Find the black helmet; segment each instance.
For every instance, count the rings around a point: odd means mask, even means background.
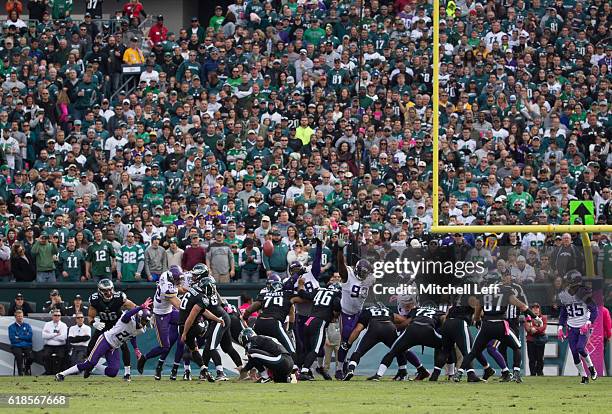
[[[206,296],[209,297],[215,294],[216,292],[216,284],[215,279],[209,276],[206,276],[206,277],[199,279],[198,284],[199,287]]]
[[[98,282],[98,286],[97,284],[99,294],[104,301],[109,301],[113,298],[114,290],[114,286],[113,282],[109,279],[103,279]]]
[[[256,334],[252,328],[244,328],[239,335],[238,340],[239,344],[244,347],[249,343]]]
[[[194,266],[191,271],[192,277],[195,281],[205,278],[209,276],[209,270],[207,266],[205,264],[199,263]]]

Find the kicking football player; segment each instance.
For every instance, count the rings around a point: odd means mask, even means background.
[[[391,312],[387,307],[382,304],[377,304],[364,309],[361,313],[356,326],[351,334],[347,343],[342,345],[347,351],[357,339],[363,330],[365,333],[357,343],[356,349],[351,355],[349,359],[348,370],[343,380],[347,381],[351,380],[355,373],[355,370],[361,359],[366,353],[379,343],[383,343],[390,348],[398,337],[395,323],[401,323],[404,319]],[[406,353],[400,353],[396,356],[399,369],[393,380],[405,380],[407,377],[406,362]],[[429,374],[419,361],[417,368],[419,379],[426,378]]]
[[[558,332],[558,337],[560,341],[568,340],[569,346],[577,369],[581,376],[581,384],[588,384],[589,378],[584,369],[581,359],[585,362],[588,368],[591,380],[597,380],[597,374],[590,356],[586,351],[585,348],[591,333],[591,327],[597,318],[598,312],[597,306],[592,299],[592,293],[590,289],[583,284],[583,278],[580,272],[573,270],[566,274],[564,278],[566,286],[559,294],[559,301],[561,302]],[[567,325],[567,335],[564,334],[564,329]]]
[[[354,268],[346,264],[344,255],[342,250],[347,243],[347,236],[340,234],[336,246],[334,246],[334,252],[336,256],[338,272],[341,278],[342,285],[340,331],[341,335],[341,342],[346,343],[355,327],[358,321],[360,313],[362,310],[370,288],[376,280],[373,275],[373,268],[370,262],[364,259],[360,259],[356,264]],[[340,348],[338,352],[338,362],[344,363],[348,350]],[[339,369],[335,375],[336,379],[341,380],[344,378],[344,372]]]
[[[368,378],[368,380],[379,381],[394,358],[408,350],[413,346],[420,345],[434,348],[434,370],[429,379],[431,381],[436,381],[446,361],[446,355],[443,348],[442,336],[438,331],[444,319],[445,315],[432,303],[422,305],[411,310],[408,316],[399,326],[408,325],[391,346],[390,350],[383,358],[376,374]]]
[[[145,332],[146,327],[149,322],[151,315],[149,308],[152,302],[150,297],[143,304],[128,311],[124,312],[120,319],[116,321],[112,328],[100,335],[95,343],[91,352],[86,360],[67,369],[55,375],[55,381],[63,381],[65,376],[79,373],[85,371],[84,378],[88,377],[90,373],[102,357],[106,358],[107,366],[105,369],[105,375],[109,377],[115,377],[119,370],[119,353],[116,351],[129,340]]]
[[[230,318],[224,308],[222,300],[216,289],[215,279],[210,276],[207,276],[199,282],[209,302],[208,308],[212,314],[224,320],[224,324],[222,325],[215,322],[209,323],[204,334],[197,339],[198,346],[203,349],[202,358],[204,364],[206,367],[212,358],[217,371],[217,376],[216,380],[227,380],[221,364],[221,357],[216,349],[220,346],[225,347],[224,351],[232,358],[236,366],[240,367],[242,362],[237,352],[233,347],[229,332],[230,324]],[[210,374],[205,376],[209,382],[216,381]],[[227,340],[223,341],[224,337]]]
[[[143,374],[144,368],[147,360],[155,357],[160,356],[156,367],[154,376],[155,380],[160,380],[162,373],[164,361],[171,348],[177,341],[179,337],[178,332],[178,310],[180,306],[180,301],[177,295],[177,287],[181,282],[181,270],[176,266],[172,266],[169,270],[161,274],[158,281],[153,303],[153,324],[159,345],[149,351],[146,355],[142,355],[138,360],[137,368],[140,374]],[[171,377],[176,378],[178,367],[178,360],[173,364]],[[177,354],[183,355],[184,350],[184,344],[179,341],[177,345]]]
[[[223,318],[215,316],[211,311],[207,309],[210,305],[210,301],[204,292],[204,288],[209,288],[210,284],[206,277],[192,283],[184,294],[180,305],[179,316],[179,331],[182,340],[191,352],[192,358],[200,368],[200,380],[214,381],[199,352],[197,342],[197,338],[204,333],[198,321],[200,315],[209,320],[217,323],[221,326],[225,326],[225,322]]]
[[[507,309],[509,305],[514,305],[527,316],[531,317],[537,326],[541,326],[542,320],[531,311],[528,306],[517,298],[519,292],[511,285],[497,284],[497,292],[482,294],[475,305],[474,320],[477,324],[482,318],[482,323],[471,350],[463,360],[461,367],[452,379],[458,383],[467,370],[468,382],[477,382],[481,381],[470,367],[473,361],[486,347],[491,340],[498,340],[505,344],[513,350],[513,375],[507,370],[503,370],[501,381],[505,382],[513,380],[519,383],[523,381],[520,374],[521,364],[521,342],[509,327],[507,319]]]
[[[225,308],[225,303],[216,288],[215,280],[210,275],[202,280],[201,284],[204,293],[207,297],[210,304],[208,309],[216,316],[225,320],[223,325],[214,322],[208,324],[205,334],[198,339],[198,344],[203,350],[202,358],[205,365],[208,366],[208,362],[212,359],[215,365],[217,373],[215,381],[227,381],[228,379],[224,372],[221,362],[221,357],[217,349],[219,347],[232,359],[238,370],[242,367],[242,360],[240,356],[233,346],[230,329],[231,319]]]
[[[94,328],[94,332],[88,346],[88,353],[91,353],[94,345],[103,333],[112,329],[119,319],[124,309],[131,310],[137,306],[126,297],[125,293],[119,291],[115,291],[113,282],[109,279],[103,279],[99,281],[97,287],[99,289],[90,296],[89,301],[88,320],[90,325]],[[131,381],[131,359],[128,345],[125,341],[121,346],[121,350],[124,367],[124,381]],[[140,356],[140,352],[137,345],[135,338],[131,338],[131,342],[137,355]]]
[[[291,374],[294,364],[289,352],[277,341],[273,338],[263,335],[256,335],[253,329],[247,328],[240,333],[239,342],[245,349],[248,361],[241,370],[241,375],[247,375],[252,368],[256,368],[259,373],[260,377],[256,382],[265,383],[272,381],[280,383],[297,382],[293,374]],[[268,369],[271,373],[272,377],[269,376]]]
[[[332,319],[338,315],[341,308],[340,303],[341,285],[334,283],[325,288],[320,286],[315,292],[308,292],[305,288],[306,279],[300,278],[298,281],[298,294],[301,298],[312,302],[311,311],[304,330],[304,336],[305,354],[303,363],[300,374],[300,380],[315,380],[310,369],[319,355],[324,353],[324,347],[326,340],[326,336],[327,328]],[[317,371],[326,380],[333,380],[327,372],[322,365],[317,367]]]

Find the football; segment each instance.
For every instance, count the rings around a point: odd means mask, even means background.
[[[262,246],[263,252],[267,257],[271,257],[274,251],[274,246],[271,240],[266,240]]]

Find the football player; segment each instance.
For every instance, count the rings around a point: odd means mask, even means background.
[[[514,375],[510,374],[509,370],[503,370],[501,381],[505,382],[513,380],[519,383],[523,381],[520,374],[521,364],[521,342],[508,326],[507,315],[507,309],[509,305],[514,305],[527,316],[531,317],[537,326],[541,326],[542,320],[531,311],[526,304],[520,301],[516,296],[520,293],[510,284],[498,284],[495,292],[480,295],[475,304],[474,320],[477,324],[482,320],[481,326],[474,342],[472,349],[463,360],[461,367],[453,378],[457,383],[461,380],[463,373],[467,371],[468,381],[473,382],[481,381],[470,367],[472,362],[486,347],[491,340],[497,340],[505,344],[513,350],[513,363]]]
[[[252,368],[256,368],[259,373],[260,377],[256,382],[265,383],[272,381],[281,383],[285,383],[289,382],[294,383],[297,381],[291,372],[295,364],[288,351],[276,339],[263,335],[256,335],[254,330],[250,328],[246,328],[241,333],[239,337],[239,342],[245,349],[248,361],[241,370],[241,375],[246,375]],[[271,379],[268,373],[268,369],[272,375]]]
[[[348,370],[343,380],[347,381],[351,380],[355,373],[355,370],[361,359],[366,353],[379,343],[383,343],[390,349],[398,337],[397,331],[395,323],[402,323],[404,319],[400,316],[391,312],[387,307],[382,304],[377,304],[364,309],[361,313],[357,324],[346,343],[340,344],[345,350],[349,350],[363,330],[365,332],[361,339],[357,342],[356,349],[349,358]],[[407,378],[406,359],[406,353],[398,353],[397,357],[397,361],[399,369],[393,380],[403,380]],[[417,358],[417,380],[426,379],[430,375]]]
[[[91,295],[89,299],[88,322],[94,328],[94,332],[88,346],[88,354],[92,351],[94,345],[103,333],[112,329],[119,319],[124,309],[131,310],[137,306],[126,297],[125,293],[119,291],[115,291],[113,282],[109,279],[103,279],[99,281],[97,286],[98,290]],[[130,352],[127,344],[125,341],[121,346],[122,358],[124,366],[124,380],[131,381],[130,356]],[[135,338],[131,338],[131,342],[138,356],[140,355]]]
[[[224,324],[221,325],[215,322],[208,324],[205,334],[198,339],[198,345],[202,347],[203,351],[202,358],[206,367],[211,358],[214,361],[217,373],[215,381],[227,381],[228,379],[224,373],[223,367],[221,363],[221,358],[217,350],[218,346],[232,359],[239,371],[242,366],[242,361],[240,356],[233,346],[230,330],[231,319],[225,308],[225,303],[216,289],[216,284],[214,278],[207,276],[202,280],[200,284],[203,288],[204,293],[209,301],[209,305],[208,309],[216,316],[224,320]]]
[[[201,316],[222,326],[226,325],[224,319],[213,314],[208,308],[210,305],[210,301],[204,292],[204,288],[210,289],[210,283],[205,276],[204,278],[194,281],[184,294],[179,309],[179,331],[182,340],[191,352],[192,358],[200,368],[200,380],[214,381],[208,370],[207,364],[205,365],[197,345],[197,338],[204,333],[201,326],[197,320]]]
[[[487,351],[496,361],[502,369],[502,373],[508,370],[507,366],[509,362],[507,355],[507,345],[498,341],[494,340],[487,345]],[[517,293],[517,298],[528,306],[528,301],[521,285],[514,282],[510,269],[507,269],[501,273],[501,280],[502,284],[511,286]],[[510,328],[518,338],[520,335],[519,333],[522,325],[519,319],[519,313],[515,305],[508,305],[506,312],[507,312],[506,317]],[[487,379],[484,376],[483,379]]]
[[[298,288],[298,279],[304,278],[304,290],[308,293],[312,293],[319,288],[319,278],[321,273],[322,243],[322,235],[320,232],[317,237],[312,266],[304,266],[299,261],[295,261],[290,264],[288,268],[289,278],[286,282],[285,289],[291,289],[296,292]],[[295,322],[293,331],[295,336],[296,349],[294,359],[297,365],[302,365],[305,354],[305,344],[304,331],[308,320],[312,305],[309,301],[298,301],[295,305]]]
[[[285,288],[292,288],[292,286],[284,286],[282,282],[278,281],[268,281],[266,289],[262,290],[256,299],[243,313],[242,318],[246,326],[249,317],[253,312],[260,311],[254,326],[254,332],[258,335],[265,335],[276,339],[291,355],[293,360],[296,352],[296,348],[292,340],[287,333],[285,326],[285,321],[288,321],[287,329],[292,331],[295,317],[293,304],[300,302],[300,298],[295,295],[293,291]]]
[[[465,295],[458,295],[448,310],[445,321],[441,329],[446,356],[450,356],[452,361],[449,375],[454,375],[454,360],[455,353],[454,349],[456,345],[464,359],[472,349],[472,340],[469,328],[472,322],[475,308],[477,302],[475,296]],[[483,380],[487,380],[490,377],[495,374],[495,370],[491,368],[483,354],[481,353],[475,356],[478,362],[484,367]]]
[[[149,308],[152,302],[150,297],[143,304],[128,311],[124,312],[120,319],[116,321],[111,329],[107,330],[101,335],[97,339],[88,358],[84,361],[69,368],[55,375],[55,381],[63,381],[65,376],[84,372],[84,378],[89,377],[90,373],[102,357],[106,358],[107,366],[104,373],[107,377],[115,377],[119,370],[119,353],[116,351],[129,340],[145,332],[146,327],[149,322],[151,315]]]
[[[338,315],[340,311],[340,305],[341,285],[334,283],[325,288],[320,287],[314,292],[308,292],[305,288],[306,279],[300,278],[298,281],[298,293],[299,297],[312,302],[311,311],[304,330],[305,354],[303,363],[300,374],[300,380],[315,380],[310,369],[319,355],[324,353],[324,347],[326,340],[326,336],[327,328],[332,319]],[[332,379],[322,365],[317,368],[317,372],[327,381]]]
[[[383,358],[376,374],[368,378],[368,380],[379,381],[394,358],[408,350],[412,347],[418,345],[434,348],[434,370],[429,380],[436,381],[446,361],[446,355],[443,348],[442,337],[439,330],[445,316],[434,303],[427,303],[411,310],[407,318],[400,322],[400,327],[407,326],[404,330],[391,346],[390,350]]]
[[[159,345],[149,351],[146,355],[142,355],[138,360],[137,368],[140,374],[143,374],[146,361],[160,355],[156,368],[154,378],[160,381],[165,359],[171,348],[178,339],[178,310],[180,306],[180,301],[177,296],[178,288],[181,282],[182,272],[177,266],[172,266],[169,270],[161,274],[158,281],[153,303],[153,324]],[[179,362],[175,361],[172,368],[171,377],[176,378]],[[179,341],[177,345],[176,354],[182,355],[184,351],[184,344]]]
[[[181,282],[178,287],[178,298],[182,301],[189,287],[196,282],[207,275],[207,267],[203,264],[199,263],[194,266],[191,271],[185,272],[182,273]],[[189,353],[184,354],[184,345],[182,350],[177,347],[175,351],[174,364],[178,365],[181,359],[183,359],[184,365],[183,381],[188,381],[192,380]],[[171,370],[170,380],[176,380],[176,374]],[[202,323],[202,328],[208,322],[204,321]]]
[[[568,340],[569,346],[577,369],[581,376],[581,384],[588,384],[589,378],[584,369],[581,359],[585,362],[588,368],[591,380],[597,380],[597,374],[589,354],[584,348],[587,343],[591,332],[591,328],[597,317],[598,313],[597,307],[592,298],[592,293],[590,289],[584,285],[582,275],[577,270],[572,270],[565,275],[564,278],[566,288],[559,293],[559,301],[561,302],[558,332],[558,337],[560,341]],[[565,335],[564,330],[567,325],[567,335]]]
[[[373,268],[370,262],[364,259],[358,260],[354,268],[346,264],[344,255],[342,251],[347,242],[347,236],[341,234],[334,249],[336,256],[338,272],[341,278],[342,285],[340,330],[342,342],[347,342],[358,321],[360,313],[362,310],[370,288],[376,280],[373,274]],[[338,362],[343,363],[346,357],[348,350],[340,348],[338,352]],[[341,380],[345,377],[343,370],[337,370],[335,375],[336,379]]]

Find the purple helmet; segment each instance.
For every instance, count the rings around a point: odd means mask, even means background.
[[[356,278],[360,280],[364,280],[373,273],[374,270],[370,262],[364,259],[361,259],[356,263],[355,268],[355,274]]]
[[[182,277],[182,270],[179,266],[175,265],[171,265],[168,271],[174,284],[179,284]]]
[[[149,322],[151,318],[151,313],[149,309],[143,309],[139,311],[137,315],[138,315],[137,321],[140,326],[144,327],[144,326],[148,325]]]
[[[577,270],[572,270],[568,272],[567,272],[564,277],[565,281],[570,285],[578,285],[582,283],[583,281],[583,277],[581,273]]]
[[[295,278],[296,278],[306,273],[306,268],[298,261],[293,261],[289,266],[288,271],[289,275]]]
[[[266,282],[266,289],[269,291],[271,291],[272,284],[275,282],[281,282],[281,277],[276,274],[271,274],[268,278]]]

